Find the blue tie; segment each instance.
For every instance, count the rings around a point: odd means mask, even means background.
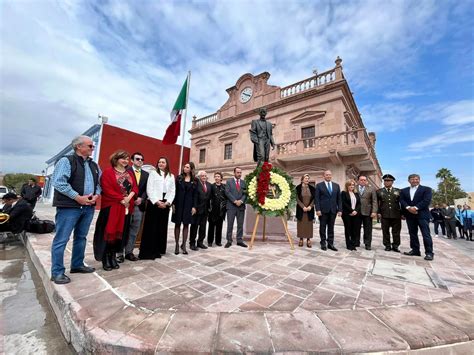
[[[328,189],[330,196],[332,193],[332,187],[330,183],[328,183]]]

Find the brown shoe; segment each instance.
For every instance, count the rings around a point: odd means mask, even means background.
[[[299,247],[303,247],[304,243],[302,238],[300,238],[298,245]]]
[[[307,239],[307,246],[308,248],[312,248],[312,244],[311,239]]]

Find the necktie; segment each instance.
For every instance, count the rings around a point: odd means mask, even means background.
[[[329,194],[332,194],[332,187],[330,182],[328,182],[328,188]]]
[[[236,181],[236,187],[239,192],[240,190],[240,181],[238,178]]]
[[[141,175],[141,171],[139,170],[134,170],[137,183],[139,183]]]
[[[201,184],[203,185],[203,190],[206,194],[207,191],[207,188],[206,183]]]
[[[362,186],[360,188],[360,194],[363,195],[365,188],[366,187]]]

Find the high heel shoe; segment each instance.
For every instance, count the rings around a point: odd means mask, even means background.
[[[176,243],[175,250],[174,254],[177,255],[179,254],[179,245],[177,244]]]
[[[188,252],[187,252],[185,244],[182,244],[181,246],[182,254],[187,255],[188,255]]]

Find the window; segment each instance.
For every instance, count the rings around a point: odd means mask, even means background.
[[[301,129],[303,142],[304,142],[304,148],[313,147],[314,145],[314,141],[315,140],[311,139],[315,137],[315,126],[311,126],[309,127],[305,127]]]
[[[199,154],[199,163],[205,163],[206,149],[200,149]]]
[[[227,160],[232,159],[232,144],[225,144],[224,156],[224,160]]]

